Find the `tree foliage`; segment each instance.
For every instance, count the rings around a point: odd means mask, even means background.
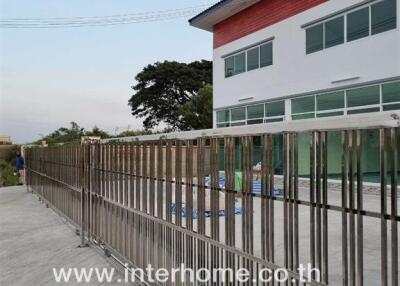
[[[71,143],[80,143],[81,136],[99,136],[103,139],[112,137],[109,133],[103,130],[96,126],[94,126],[92,130],[87,131],[83,128],[79,126],[76,122],[70,122],[70,128],[62,127],[52,132],[48,135],[34,142],[34,144],[39,144],[44,140],[49,146],[53,145]],[[151,134],[151,131],[141,130],[127,130],[115,135],[115,137],[124,137],[146,135]]]
[[[184,121],[187,126],[192,126],[190,127],[197,130],[202,129],[212,128],[212,113],[213,89],[211,85],[207,85],[198,91],[198,94],[193,97],[181,107],[179,111],[182,116]]]
[[[147,129],[151,129],[162,122],[166,123],[172,130],[187,130],[192,128],[183,118],[179,109],[193,97],[196,96],[198,91],[207,84],[212,84],[212,62],[203,60],[193,62],[188,64],[171,61],[158,62],[146,67],[135,77],[137,84],[131,88],[136,92],[129,100],[129,106],[131,107],[132,115],[144,119],[143,125]]]

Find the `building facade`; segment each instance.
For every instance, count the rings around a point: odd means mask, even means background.
[[[351,116],[362,113],[390,112],[394,110],[400,110],[400,31],[398,26],[399,4],[395,0],[223,0],[191,19],[189,24],[213,33],[213,78],[214,94],[213,101],[214,115],[213,120],[214,128],[295,120],[317,120],[322,117]],[[379,172],[379,133],[367,131],[363,133],[363,172],[368,181],[375,181]],[[341,171],[341,133],[333,132],[329,134],[328,154],[329,162],[328,171],[332,178],[339,178]],[[300,134],[299,139],[299,153],[302,158],[309,158],[309,136]],[[277,174],[281,173],[281,160],[282,138],[278,138],[276,143],[275,168]],[[309,160],[299,160],[299,175],[309,176]],[[260,162],[260,155],[255,155],[253,164]],[[255,150],[259,153],[259,146],[255,146]]]
[[[388,112],[392,110],[400,110],[400,31],[398,27],[398,17],[400,8],[396,0],[223,0],[191,19],[190,24],[213,33],[213,42],[214,128],[290,120],[313,119],[332,116],[350,116],[361,113]]]

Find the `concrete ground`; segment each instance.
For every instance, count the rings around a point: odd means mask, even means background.
[[[75,233],[75,229],[61,217],[52,210],[39,201],[37,197],[26,191],[26,187],[8,187],[0,189],[0,285],[12,285],[17,286],[30,285],[57,285],[53,273],[53,268],[70,267],[85,268],[96,267],[100,269],[107,268],[116,268],[111,259],[107,259],[102,253],[94,248],[78,248],[81,239]],[[99,283],[97,279],[84,285],[118,285],[118,279],[123,279],[123,275],[116,271],[111,283]],[[65,285],[79,285],[75,278],[68,283],[61,283]]]

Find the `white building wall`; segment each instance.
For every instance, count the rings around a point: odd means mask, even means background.
[[[288,19],[215,49],[213,57],[214,103],[214,110],[224,107],[292,96],[321,90],[344,87],[350,85],[396,77],[400,76],[400,31],[399,26],[400,2],[397,6],[397,29],[353,41],[306,55],[306,34],[303,25],[361,2],[360,0],[331,0]],[[272,37],[276,37],[273,41],[273,65],[225,78],[223,56]],[[356,77],[356,79],[334,83],[333,82]],[[253,98],[244,102],[240,99]]]

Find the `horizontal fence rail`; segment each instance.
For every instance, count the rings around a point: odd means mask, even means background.
[[[398,191],[399,129],[391,126],[389,128],[353,129],[273,133],[227,136],[202,136],[188,139],[166,138],[125,142],[105,142],[101,144],[90,144],[28,149],[26,153],[28,187],[81,228],[82,244],[94,241],[113,251],[137,267],[145,269],[149,263],[156,268],[179,268],[181,264],[194,270],[228,268],[234,271],[243,268],[249,271],[252,282],[247,285],[398,285],[398,226],[400,219],[398,212]],[[276,277],[269,283],[260,281],[259,273],[264,267],[278,272],[281,268],[288,270],[289,282],[280,284]],[[243,285],[237,281],[226,283],[227,273],[212,274],[213,283],[192,282],[186,272],[184,285]],[[371,176],[369,169],[373,170],[380,187],[367,191],[365,176]],[[308,264],[319,271],[304,276],[309,282],[301,282],[299,267]],[[336,177],[336,185],[331,182],[332,175]]]

